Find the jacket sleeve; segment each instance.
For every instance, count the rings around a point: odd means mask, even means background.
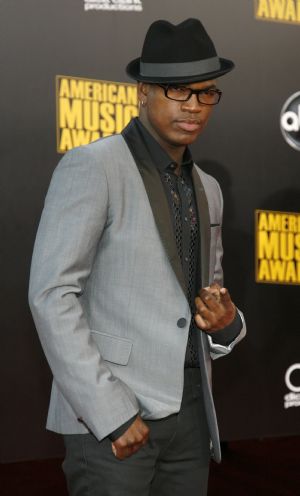
[[[102,358],[100,353],[90,336],[90,329],[80,297],[84,293],[86,282],[92,270],[94,258],[103,232],[106,226],[109,205],[108,188],[105,172],[94,152],[88,147],[81,147],[68,152],[60,162],[54,173],[46,199],[36,239],[32,261],[29,292],[29,301],[36,326],[43,348],[58,387],[78,417],[94,434],[99,440],[106,436],[135,415],[138,411],[138,406],[135,396],[125,383],[114,377]]]
[[[211,334],[207,333],[211,357],[213,359],[215,359],[230,353],[236,344],[243,339],[246,333],[246,326],[243,314],[238,308],[237,310],[236,316],[233,323],[218,332]],[[214,180],[218,191],[220,210],[220,218],[221,220],[216,241],[215,249],[216,251],[214,272],[214,276],[213,280],[222,286],[223,286],[223,277],[222,260],[223,256],[222,233],[223,202],[223,196],[218,182]]]

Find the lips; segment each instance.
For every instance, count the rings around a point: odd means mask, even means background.
[[[192,132],[199,131],[201,128],[201,122],[197,120],[185,119],[187,120],[181,120],[177,121],[177,126],[181,129],[186,132]]]

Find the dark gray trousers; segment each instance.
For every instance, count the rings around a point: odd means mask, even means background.
[[[200,369],[186,369],[184,390],[181,408],[179,413],[160,420],[146,421],[150,431],[150,438],[148,444],[126,460],[120,461],[114,457],[111,447],[111,441],[107,438],[99,442],[92,434],[72,435],[65,435],[66,456],[63,466],[70,496],[205,496],[207,492],[207,485],[210,455],[209,442],[209,434],[205,414],[202,394]]]

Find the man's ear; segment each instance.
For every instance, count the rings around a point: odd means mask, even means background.
[[[137,86],[138,92],[138,98],[140,102],[145,102],[147,101],[147,97],[149,90],[149,86],[151,86],[147,83],[142,82],[138,82]]]

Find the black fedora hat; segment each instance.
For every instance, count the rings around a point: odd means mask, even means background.
[[[223,75],[230,71],[235,67],[232,61],[218,57],[214,44],[200,21],[197,19],[190,18],[175,26],[166,20],[158,20],[151,24],[145,38],[141,57],[135,59],[128,64],[126,68],[127,74],[134,79],[138,81],[157,83],[198,82],[213,79]]]

